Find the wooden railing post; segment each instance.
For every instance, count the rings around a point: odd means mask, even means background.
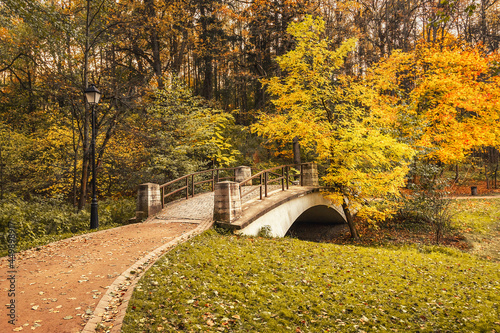
[[[260,183],[259,187],[260,191],[260,200],[262,200],[263,196],[263,188],[262,190],[263,184],[263,174],[260,174]]]
[[[287,191],[289,188],[289,166],[286,166],[285,168],[286,186]]]
[[[212,172],[212,192],[214,191],[215,185],[214,172],[213,168],[211,174]]]
[[[162,188],[164,187],[160,188],[160,192],[161,204],[162,210],[164,207],[164,188]]]
[[[191,177],[191,179],[192,185],[191,183],[192,191],[191,196],[194,197],[195,193],[195,186],[194,177],[194,173]]]
[[[267,170],[264,174],[265,193],[265,197],[268,197],[268,174]]]
[[[285,178],[284,180],[285,172],[285,167],[282,167],[281,170],[281,177],[282,175],[281,179],[282,191],[286,190],[285,189]]]
[[[300,168],[300,186],[303,186],[303,166],[301,163]]]
[[[186,195],[186,199],[190,198],[189,197],[189,190],[188,181],[189,177],[186,177],[185,179]]]

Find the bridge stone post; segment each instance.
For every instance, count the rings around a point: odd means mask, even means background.
[[[314,163],[310,163],[302,166],[302,186],[319,186],[319,181],[318,176],[317,165]]]
[[[214,221],[221,222],[229,223],[234,220],[241,216],[242,208],[241,198],[239,184],[235,182],[225,181],[215,184],[214,192],[214,210],[213,217]]]
[[[245,166],[241,166],[235,169],[235,182],[239,183],[246,179],[250,178],[252,176],[251,171],[251,167]],[[252,185],[252,183],[253,182],[249,181],[242,185],[248,186],[246,185]]]
[[[137,205],[136,220],[143,220],[152,215],[162,210],[160,187],[158,184],[150,183],[139,184],[137,199]]]

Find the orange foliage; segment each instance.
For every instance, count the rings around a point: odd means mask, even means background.
[[[470,47],[462,45],[442,46],[421,43],[412,53],[395,52],[391,57],[380,62],[370,75],[369,80],[378,89],[379,95],[377,107],[382,108],[398,109],[400,129],[403,135],[411,140],[414,146],[426,152],[426,155],[446,163],[461,161],[472,149],[484,146],[499,146],[500,142],[500,80],[498,74],[498,53],[486,55],[481,47]]]

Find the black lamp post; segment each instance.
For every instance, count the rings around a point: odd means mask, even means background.
[[[92,154],[92,191],[91,212],[90,229],[97,229],[99,225],[98,220],[98,206],[96,194],[96,176],[95,153],[95,148],[96,126],[95,106],[98,104],[101,94],[92,83],[84,92],[86,97],[87,102],[92,106],[91,112],[92,124],[92,136],[91,140]]]

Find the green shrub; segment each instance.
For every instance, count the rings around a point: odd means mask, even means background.
[[[410,195],[403,196],[402,205],[396,217],[396,219],[405,223],[416,223],[429,226],[434,230],[436,243],[439,243],[444,233],[450,229],[452,218],[451,207],[452,201],[446,196],[449,194],[446,190],[447,181],[438,176],[441,172],[441,168],[435,165],[429,164],[422,164],[417,166],[414,171],[418,176],[419,180],[418,183],[412,183],[407,186],[412,191]]]
[[[258,233],[258,237],[271,238],[272,238],[273,235],[272,234],[271,227],[269,225],[265,225],[260,228]]]
[[[70,237],[72,234],[79,233],[89,230],[90,213],[89,211],[90,207],[80,211],[76,211],[74,207],[58,199],[40,199],[38,198],[31,201],[26,201],[19,199],[12,199],[0,201],[0,255],[6,255],[7,239],[9,226],[9,222],[13,223],[18,243],[19,249],[27,248],[56,240],[62,238],[53,236],[63,235]],[[99,202],[99,224],[100,228],[107,228],[126,223],[128,219],[134,215],[135,209],[135,200],[127,198],[116,200],[109,199]]]

